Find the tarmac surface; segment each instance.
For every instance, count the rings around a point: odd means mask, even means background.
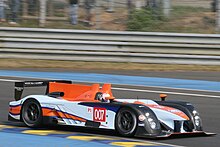
[[[153,142],[156,142],[170,144],[174,145],[194,147],[196,146],[203,147],[211,146],[212,147],[220,147],[220,124],[219,126],[220,118],[220,91],[213,92],[209,91],[188,90],[184,89],[175,89],[155,87],[140,86],[118,85],[113,85],[113,93],[115,97],[120,98],[146,98],[155,100],[159,100],[159,93],[163,92],[169,95],[167,99],[172,100],[176,100],[187,101],[193,103],[197,109],[200,114],[203,121],[203,126],[205,131],[210,132],[217,133],[217,136],[207,137],[180,138],[161,140],[157,140]],[[161,77],[179,79],[190,79],[210,81],[220,81],[220,73],[216,72],[191,72],[151,72],[136,72],[124,73],[119,71],[113,72],[111,70],[110,74],[114,74],[139,75],[149,77]],[[28,78],[3,77],[2,78],[0,74],[0,113],[1,111],[0,120],[1,123],[7,124],[8,103],[13,100],[14,89],[14,85],[13,80],[27,80]],[[96,134],[100,134],[105,136],[109,136],[109,132],[106,132],[90,130],[89,133]],[[31,92],[38,93],[40,89],[31,89]],[[152,140],[140,138],[134,138],[146,141],[153,141]],[[85,130],[80,130],[76,130],[80,132],[85,132]],[[99,73],[105,73],[107,72],[99,71]],[[116,133],[112,135],[117,135]],[[65,129],[62,131],[66,131]],[[88,73],[89,71],[85,72]]]

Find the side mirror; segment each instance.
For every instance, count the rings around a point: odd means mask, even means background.
[[[165,101],[165,100],[167,96],[166,94],[160,94],[161,101]]]

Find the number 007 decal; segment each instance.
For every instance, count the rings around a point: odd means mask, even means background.
[[[96,121],[101,122],[105,122],[106,120],[106,109],[104,108],[94,108],[93,115],[93,120]]]

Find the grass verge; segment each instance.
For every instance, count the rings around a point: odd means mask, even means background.
[[[151,64],[131,63],[120,63],[100,62],[89,62],[69,61],[65,61],[45,60],[40,60],[20,59],[0,59],[0,68],[3,69],[11,69],[16,68],[14,69],[23,68],[58,68],[72,70],[126,70],[130,70],[155,71],[220,71],[220,66],[216,66],[198,65],[182,65],[162,64]]]

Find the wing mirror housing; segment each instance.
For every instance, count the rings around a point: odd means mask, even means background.
[[[165,100],[167,96],[166,94],[160,94],[161,101],[165,101]]]

